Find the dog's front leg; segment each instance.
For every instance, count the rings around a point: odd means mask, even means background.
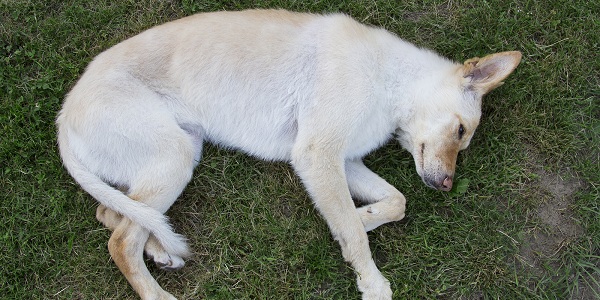
[[[340,152],[335,150],[339,147],[323,147],[314,143],[303,146],[297,146],[294,151],[292,164],[304,183],[317,208],[326,221],[334,238],[339,241],[345,261],[350,262],[358,276],[357,281],[359,290],[363,293],[363,299],[391,299],[392,294],[389,283],[378,270],[371,256],[366,232],[364,226],[351,198],[346,180],[344,166],[344,160]]]
[[[365,166],[361,159],[352,160],[346,161],[345,166],[347,180],[350,192],[352,196],[368,204],[357,209],[364,225],[366,231],[372,230],[383,224],[404,219],[406,201],[405,197],[398,190]]]

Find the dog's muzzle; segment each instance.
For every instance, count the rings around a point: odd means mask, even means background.
[[[450,191],[452,188],[453,183],[452,176],[448,175],[443,175],[445,176],[435,177],[425,177],[423,181],[427,184],[426,185],[432,188],[443,191]]]

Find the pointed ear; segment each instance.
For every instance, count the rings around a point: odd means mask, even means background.
[[[461,68],[462,74],[467,81],[466,85],[469,89],[477,91],[483,95],[486,94],[495,88],[503,84],[502,80],[506,78],[509,74],[513,72],[520,62],[522,56],[520,52],[516,51],[511,51],[509,52],[503,52],[489,55],[482,58],[475,57],[464,62],[464,64]]]

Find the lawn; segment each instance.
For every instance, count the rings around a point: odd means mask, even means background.
[[[513,1],[414,1],[164,1],[0,0],[0,281],[1,299],[136,299],[136,295],[111,260],[106,247],[110,232],[95,220],[96,202],[77,186],[62,166],[57,151],[54,121],[62,100],[95,55],[122,40],[152,26],[198,12],[255,8],[280,8],[318,13],[343,12],[366,24],[383,27],[409,41],[458,61],[499,51],[520,50],[524,61],[503,85],[484,99],[482,122],[470,146],[459,155],[456,180],[462,188],[445,193],[428,189],[416,174],[411,155],[393,142],[366,158],[367,165],[403,192],[408,201],[406,218],[368,233],[374,258],[391,285],[396,299],[600,299],[600,2],[579,0]],[[168,214],[179,232],[188,236],[194,255],[180,272],[164,272],[150,264],[149,269],[163,287],[181,299],[359,299],[354,275],[290,166],[286,164],[261,162],[243,154],[208,146],[192,181]]]

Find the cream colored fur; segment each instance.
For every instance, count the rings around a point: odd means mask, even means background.
[[[201,157],[202,143],[207,142],[243,151],[261,159],[291,163],[341,247],[344,257],[357,273],[357,282],[364,299],[392,299],[390,285],[372,261],[366,232],[385,223],[402,219],[405,214],[405,198],[400,192],[365,166],[362,158],[394,137],[413,155],[417,171],[427,185],[443,190],[451,189],[457,153],[468,145],[481,116],[481,97],[499,84],[519,63],[521,56],[519,52],[504,52],[457,64],[426,50],[420,49],[384,30],[361,25],[345,15],[317,15],[257,10],[198,14],[152,28],[113,47],[96,57],[67,97],[57,120],[60,152],[67,170],[84,189],[102,204],[97,209],[97,218],[113,231],[108,249],[120,270],[143,299],[174,299],[172,295],[162,289],[147,270],[142,257],[144,249],[161,267],[174,269],[183,266],[183,258],[190,254],[184,238],[173,232],[164,214],[184,189]],[[365,206],[355,208],[351,197],[364,201]]]

